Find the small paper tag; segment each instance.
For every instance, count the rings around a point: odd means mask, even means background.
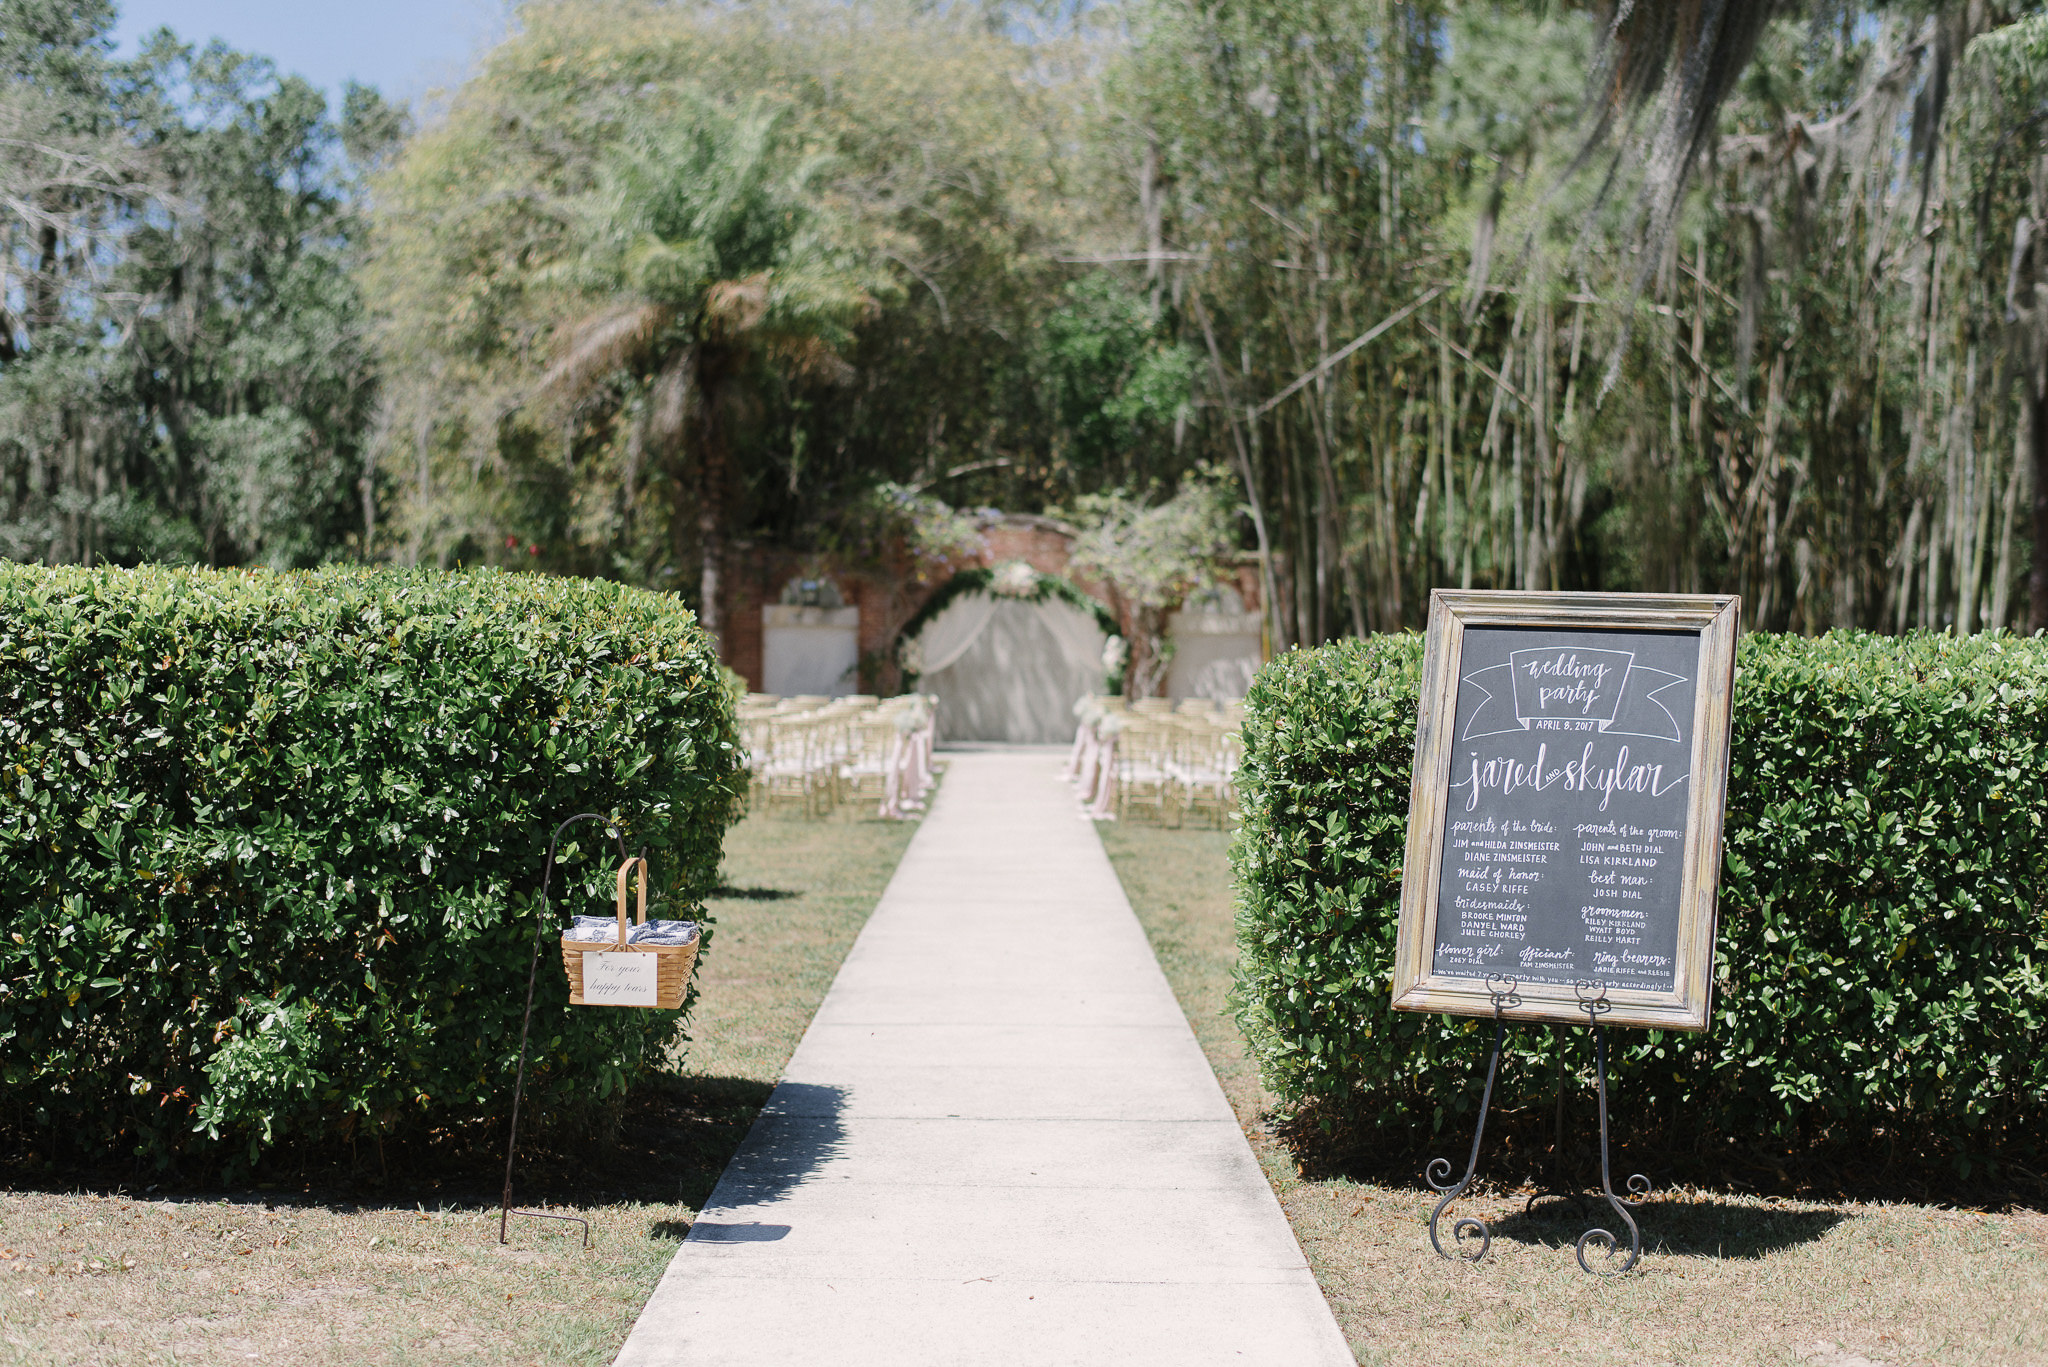
[[[629,952],[584,952],[583,957],[583,1002],[587,1005],[656,1007],[658,999],[657,970],[658,955]]]

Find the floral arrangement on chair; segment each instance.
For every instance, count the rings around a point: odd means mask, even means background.
[[[989,585],[990,594],[1011,598],[1028,598],[1036,594],[1039,588],[1039,574],[1029,563],[1020,559],[1007,562],[996,568]]]

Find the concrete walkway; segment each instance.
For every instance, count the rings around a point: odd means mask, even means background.
[[[620,1367],[692,1367],[886,1364],[890,1367],[1263,1364],[1305,1367],[1354,1363],[1302,1254],[1158,966],[1091,824],[1080,820],[1054,751],[955,752],[939,796],[772,1095],[616,1359]]]

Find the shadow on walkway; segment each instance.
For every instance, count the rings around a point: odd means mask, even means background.
[[[841,1154],[846,1136],[842,1118],[847,1092],[838,1086],[786,1082],[777,1086],[727,1167],[714,1196],[721,1206],[772,1204],[804,1184],[825,1164]],[[686,1234],[701,1242],[770,1242],[786,1236],[790,1225],[759,1221],[724,1221],[701,1218],[694,1223],[659,1221],[652,1230],[657,1238]]]

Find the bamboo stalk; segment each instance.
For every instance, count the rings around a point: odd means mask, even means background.
[[[1230,400],[1228,375],[1200,290],[1190,292],[1191,309],[1204,336],[1234,455],[1247,498],[1247,509],[1252,520],[1260,564],[1262,597],[1271,635],[1265,645],[1269,654],[1283,649],[1286,642],[1284,623],[1279,611],[1277,581],[1272,562],[1272,549],[1252,456],[1244,432],[1240,429],[1234,404]],[[1248,421],[1255,423],[1249,404],[1246,408]]]

